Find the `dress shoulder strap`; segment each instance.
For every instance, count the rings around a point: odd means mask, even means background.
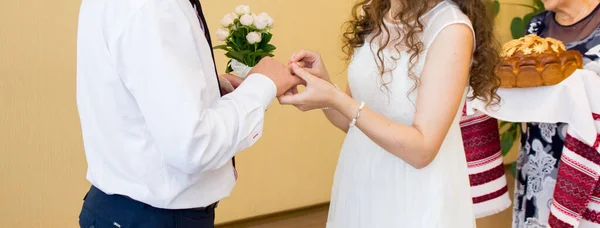
[[[459,8],[456,4],[451,1],[443,1],[437,6],[433,9],[424,17],[422,21],[424,25],[423,39],[425,48],[428,48],[439,34],[442,31],[449,26],[457,24],[463,24],[469,27],[473,32],[473,39],[475,36],[473,26],[470,20]],[[475,42],[474,38],[474,45],[476,45]]]

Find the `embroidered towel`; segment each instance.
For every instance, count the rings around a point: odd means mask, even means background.
[[[565,146],[558,171],[557,182],[553,197],[549,222],[550,226],[554,228],[570,227],[589,228],[593,227],[600,228],[600,188],[599,184],[600,170],[600,151],[598,147],[600,143],[600,78],[595,72],[584,70],[579,70],[558,85],[532,88],[500,89],[498,93],[503,101],[500,107],[495,109],[486,109],[484,102],[477,100],[468,103],[467,113],[472,114],[475,109],[487,114],[495,118],[513,122],[539,122],[552,123],[563,122],[569,124]]]
[[[473,203],[473,210],[476,218],[480,218],[492,215],[501,212],[511,205],[506,179],[500,143],[498,124],[497,120],[486,115],[479,111],[470,116],[463,112],[463,116],[460,123],[465,151],[468,165],[468,169]]]

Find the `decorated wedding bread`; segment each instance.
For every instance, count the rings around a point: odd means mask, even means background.
[[[501,60],[496,70],[496,74],[501,80],[501,88],[523,88],[545,86],[555,85],[561,82],[578,69],[583,69],[583,63],[582,55],[577,51],[572,50],[567,51],[564,45],[561,41],[550,38],[542,38],[536,35],[527,35],[525,37],[507,42],[503,47],[501,55]]]

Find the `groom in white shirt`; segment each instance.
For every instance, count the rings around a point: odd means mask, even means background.
[[[77,99],[88,166],[87,179],[93,184],[85,199],[79,221],[80,227],[167,228],[197,228],[214,227],[214,209],[219,201],[230,194],[236,179],[232,158],[236,153],[254,144],[261,135],[265,112],[272,100],[300,82],[285,66],[269,58],[263,59],[250,73],[248,78],[233,92],[222,96],[215,68],[209,32],[198,0],[83,0],[80,10],[77,57]],[[236,87],[240,82],[232,81]]]

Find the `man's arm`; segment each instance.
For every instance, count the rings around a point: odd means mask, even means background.
[[[217,94],[219,89],[216,85],[206,84],[205,78],[217,76],[203,74],[203,68],[213,66],[202,62],[201,54],[210,58],[210,53],[198,53],[192,31],[197,24],[192,23],[176,1],[150,1],[132,17],[124,31],[110,48],[116,59],[117,67],[124,83],[135,99],[147,125],[150,134],[167,165],[186,173],[193,173],[220,168],[229,161],[235,153],[252,145],[261,135],[265,111],[276,95],[276,87],[272,80],[260,74],[250,75],[241,86],[233,92],[214,102],[206,103],[201,99],[201,91],[212,90]]]

